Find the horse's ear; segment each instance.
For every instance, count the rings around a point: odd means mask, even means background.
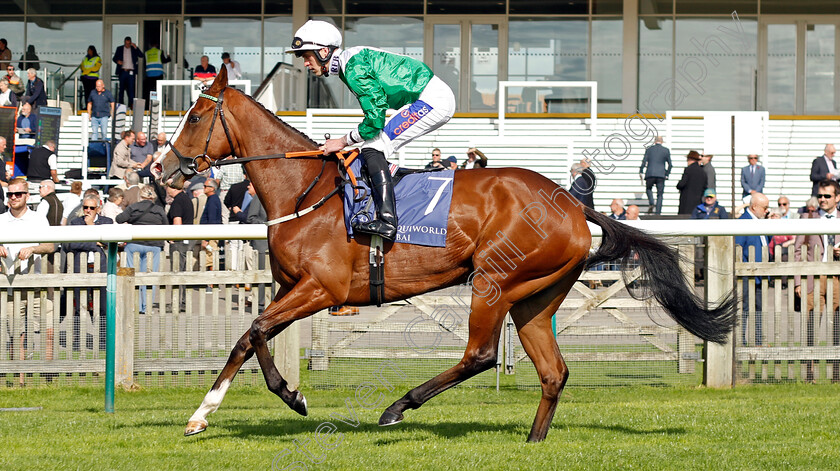
[[[208,91],[214,93],[212,94],[217,94],[228,85],[228,79],[227,68],[223,63],[220,68],[214,81]]]

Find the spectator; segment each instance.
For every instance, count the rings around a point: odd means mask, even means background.
[[[242,74],[241,67],[239,62],[231,59],[229,52],[223,52],[221,56],[224,65],[227,69],[228,80],[242,80]]]
[[[247,209],[253,197],[248,190],[251,183],[246,179],[231,186],[223,200],[226,209],[229,213],[229,223],[234,224],[245,224],[247,217]],[[238,270],[242,269],[240,255],[245,249],[243,240],[229,240],[228,245],[226,249],[226,260],[229,264],[228,269]]]
[[[81,264],[83,254],[87,254],[86,266],[84,272],[93,273],[97,271],[95,266],[96,254],[100,254],[98,272],[104,272],[107,265],[107,255],[101,242],[72,242],[63,244],[64,251],[73,254],[73,273],[82,273]],[[82,214],[71,219],[68,225],[75,226],[87,226],[113,224],[114,220],[100,215],[100,199],[97,194],[87,194],[82,200]],[[99,347],[104,349],[106,339],[106,318],[105,314],[106,302],[106,289],[99,289]],[[74,288],[74,334],[73,339],[74,351],[78,346],[78,319],[82,305],[79,288]],[[88,288],[86,298],[91,307],[94,293],[92,289]],[[94,321],[94,313],[89,306],[88,311],[91,321]],[[93,349],[92,337],[87,340],[88,348]]]
[[[781,257],[780,260],[784,262],[788,262],[788,247],[793,246],[797,237],[790,235],[774,235],[771,239],[768,245],[770,259],[772,262],[775,258],[775,247],[778,246],[782,247]],[[778,208],[774,208],[769,213],[769,218],[778,220],[782,219],[782,210]]]
[[[8,48],[8,44],[6,38],[0,38],[0,64],[4,69],[10,66],[12,58],[11,52]]]
[[[475,147],[468,148],[467,154],[468,158],[461,166],[462,169],[470,169],[478,167],[486,168],[488,160],[484,154],[479,150]]]
[[[266,259],[265,255],[268,251],[268,241],[264,239],[249,240],[250,250],[246,250],[245,265],[245,270],[252,270],[256,267],[260,270],[266,269]],[[248,191],[252,198],[247,210],[246,224],[265,224],[267,221],[267,214],[257,194],[252,182],[248,186]],[[261,285],[258,291],[257,296],[261,308],[265,298],[265,287]],[[254,262],[256,258],[256,265]]]
[[[0,106],[6,106],[17,107],[19,103],[18,97],[10,88],[9,82],[5,77],[0,80]]]
[[[200,219],[200,224],[222,224],[222,205],[218,195],[216,193],[218,189],[218,183],[214,180],[208,178],[204,183],[204,193],[207,197],[206,203]],[[208,252],[207,268],[213,270],[213,260],[211,254],[218,250],[218,240],[204,240],[201,244],[202,249]]]
[[[62,215],[61,225],[66,225],[68,221],[68,218],[72,212],[82,201],[82,181],[73,181],[70,187],[70,191],[62,196],[61,201],[63,205],[64,211]]]
[[[701,165],[707,178],[707,188],[716,189],[716,172],[711,162],[713,155],[709,154],[707,155],[701,155]]]
[[[27,178],[30,182],[37,183],[47,179],[57,183],[59,181],[57,173],[57,157],[55,153],[56,147],[56,143],[52,140],[48,140],[43,146],[33,149],[30,154],[27,172]]]
[[[39,192],[41,199],[36,209],[36,213],[45,217],[50,226],[57,226],[61,225],[62,218],[64,211],[64,206],[55,193],[55,183],[51,180],[46,180],[40,181]]]
[[[570,171],[572,184],[568,192],[582,203],[592,209],[594,209],[594,198],[593,194],[596,183],[596,178],[594,174],[589,168],[590,165],[587,159],[583,159],[578,163],[573,164]]]
[[[25,90],[25,86],[21,78],[17,75],[13,66],[10,65],[6,67],[7,74],[4,78],[8,81],[11,89],[18,99],[24,94]]]
[[[108,195],[108,200],[104,205],[101,212],[102,216],[115,220],[118,215],[123,212],[123,208],[121,206],[124,196],[124,190],[114,187],[109,190]]]
[[[749,164],[741,169],[741,176],[740,178],[743,191],[742,196],[745,197],[754,193],[762,193],[765,183],[765,168],[758,163],[758,156],[755,154],[751,154],[747,156]]]
[[[100,77],[100,70],[102,66],[102,61],[94,45],[89,45],[85,56],[80,64],[81,78],[84,92],[83,94],[86,105],[90,98],[92,92],[93,92]]]
[[[456,170],[458,169],[457,158],[454,156],[449,156],[444,163],[444,165],[448,165],[448,169],[451,170]]]
[[[38,114],[41,106],[47,106],[47,98],[45,90],[45,86],[43,80],[36,76],[36,70],[32,68],[27,69],[28,79],[24,101],[32,105],[34,114]]]
[[[172,199],[167,216],[170,225],[192,225],[194,220],[193,207],[189,197],[182,189],[166,186],[166,195]],[[174,265],[175,254],[178,253],[178,269],[182,272],[186,271],[187,253],[192,251],[195,246],[194,241],[184,240],[176,240],[170,241],[169,248],[169,253]],[[186,287],[182,285],[179,288],[180,309],[185,311]],[[196,261],[198,255],[197,250],[194,253]]]
[[[154,148],[152,143],[148,141],[145,133],[141,131],[136,133],[135,142],[130,146],[131,159],[134,163],[133,166],[137,171],[138,175],[142,178],[146,177],[151,179],[153,177],[150,171],[150,166],[153,161]]]
[[[140,201],[141,200],[140,195],[141,187],[139,183],[140,178],[136,171],[127,171],[124,179],[126,187],[123,193],[123,199],[120,207],[124,210],[129,206]]]
[[[145,74],[143,82],[143,98],[148,102],[150,98],[150,92],[156,90],[156,82],[164,78],[164,64],[171,62],[171,57],[167,56],[164,52],[159,49],[160,43],[159,39],[150,39],[150,49],[145,51]]]
[[[644,179],[646,186],[646,192],[649,204],[648,213],[661,214],[664,191],[664,186],[665,180],[669,178],[670,173],[672,169],[672,164],[670,156],[670,150],[662,145],[663,139],[660,135],[654,139],[654,144],[646,149],[639,171],[640,179],[644,173]],[[653,194],[652,189],[655,185],[657,189],[656,203],[654,204]]]
[[[0,168],[0,214],[6,212],[5,196],[4,195],[5,190],[8,186],[8,182],[7,171],[5,150],[6,152],[7,142],[5,137],[0,136],[0,164],[3,168]]]
[[[153,188],[146,186],[140,192],[141,201],[131,205],[115,219],[117,223],[126,223],[134,225],[168,225],[167,215],[162,208],[154,203],[157,196]],[[147,256],[152,255],[152,270],[155,272],[159,271],[160,259],[160,254],[164,245],[163,241],[138,241],[126,244],[125,251],[128,267],[134,268],[134,254],[138,252],[140,264],[139,272],[147,272]],[[147,311],[146,286],[140,286],[140,314],[145,314]],[[153,288],[152,301],[154,305],[157,294],[157,285]]]
[[[640,216],[639,215],[640,211],[638,206],[636,205],[629,205],[626,210],[626,220],[640,220]]]
[[[93,130],[92,137],[93,140],[107,139],[109,135],[108,128],[109,117],[114,114],[115,103],[111,92],[105,89],[105,85],[103,80],[96,80],[94,90],[86,96],[87,104],[87,110],[90,117],[92,130]]]
[[[83,206],[84,204],[84,200],[88,198],[96,198],[98,203],[98,207],[101,206],[101,200],[100,195],[98,190],[94,188],[89,188],[84,191],[81,202],[68,213],[67,218],[67,223],[76,218],[83,217],[85,215]],[[65,213],[67,213],[66,208],[65,209]]]
[[[840,172],[838,172],[836,163],[834,159],[835,147],[832,143],[825,146],[823,156],[816,158],[812,163],[810,178],[813,183],[812,190],[812,196],[816,196],[818,192],[818,188],[822,181],[827,179],[836,181],[840,176]]]
[[[200,58],[200,64],[195,69],[193,75],[193,79],[198,81],[206,87],[210,86],[215,79],[217,73],[215,67],[209,64],[209,60],[208,56],[204,55]]]
[[[763,234],[759,236],[735,236],[735,244],[743,247],[742,262],[749,262],[749,247],[754,249],[755,262],[763,262],[762,249],[769,245],[769,238]],[[755,192],[751,195],[749,207],[739,219],[743,220],[758,219],[765,219],[769,208],[769,199],[760,192]],[[761,277],[755,277],[755,345],[762,345],[762,298]],[[747,328],[749,313],[749,277],[744,277],[743,282],[742,344],[747,346]]]
[[[28,296],[23,296],[16,311],[12,302],[7,302],[6,313],[11,313],[11,341],[19,345],[17,360],[26,358],[26,347],[29,339],[33,345],[36,340],[27,338],[27,330],[30,325],[34,335],[40,334],[42,313],[48,326],[53,314],[53,304],[44,290],[34,297],[33,306],[28,306]],[[15,178],[8,183],[9,211],[0,215],[0,226],[5,231],[17,233],[49,230],[49,224],[46,218],[27,208],[29,194],[27,181],[21,178]],[[32,263],[34,273],[40,273],[40,255],[53,253],[56,247],[51,243],[8,243],[0,245],[0,258],[4,259],[5,265],[11,270],[16,259],[20,259],[20,273],[28,273],[30,266],[29,258],[34,255]],[[45,360],[50,361],[53,357],[53,328],[47,327],[46,334]],[[20,373],[19,385],[24,386],[24,374]],[[27,310],[31,312],[32,318],[28,318]]]
[[[680,195],[678,213],[680,215],[691,215],[696,207],[702,200],[702,196],[706,186],[706,175],[699,163],[700,159],[700,154],[692,149],[687,155],[687,166],[680,180],[677,185]]]
[[[790,201],[786,196],[782,195],[778,199],[777,203],[780,216],[781,219],[798,219],[800,215],[796,212],[790,211]]]
[[[31,69],[36,71],[40,69],[40,62],[38,57],[36,53],[34,45],[29,45],[25,54],[20,56],[20,61],[19,66],[20,70],[26,70]]]
[[[119,79],[119,83],[118,102],[122,104],[124,93],[127,93],[128,101],[128,107],[132,109],[135,96],[136,82],[136,76],[138,72],[138,61],[143,55],[139,48],[132,41],[131,37],[124,37],[124,44],[116,48],[115,53],[112,60],[117,64],[115,72]]]
[[[18,137],[24,139],[35,139],[38,131],[38,118],[37,114],[33,113],[31,104],[25,101],[21,107],[21,109],[17,121],[17,127],[16,132],[18,133]]]
[[[244,172],[243,166],[239,165],[229,165],[220,167],[217,181],[219,185],[217,193],[219,197],[220,201],[227,201],[227,197],[228,193],[234,185],[243,182],[246,178]],[[222,207],[222,224],[228,224],[230,217],[230,212],[228,206],[226,205]],[[240,198],[247,192],[247,184],[244,186],[240,187],[237,193],[237,197]],[[242,201],[234,201],[238,203]]]
[[[694,210],[692,214],[692,219],[728,219],[729,216],[724,207],[720,205],[716,198],[716,194],[715,190],[710,188],[705,190],[703,194],[703,203],[699,204]]]
[[[193,224],[196,225],[200,224],[200,220],[203,215],[204,209],[206,205],[207,196],[204,192],[204,183],[205,179],[193,179],[196,181],[189,186],[189,190],[191,193],[194,217]]]
[[[432,160],[425,167],[425,169],[446,168],[441,160],[441,152],[439,148],[432,149]]]
[[[833,330],[831,334],[830,345],[837,346],[840,342],[840,317],[837,310],[840,305],[840,282],[836,276],[820,276],[818,281],[809,275],[807,282],[807,295],[803,296],[801,276],[797,275],[794,278],[796,297],[805,298],[805,306],[807,310],[806,329],[806,340],[807,346],[813,346],[815,341],[814,330],[814,308],[821,311],[828,301],[827,296],[828,283],[831,283],[833,294],[831,313],[833,317]],[[840,234],[826,234],[822,235],[796,236],[794,261],[802,261],[802,245],[808,246],[807,255],[808,261],[820,260],[824,263],[832,263],[840,257]],[[818,192],[819,210],[809,214],[809,218],[817,218],[835,220],[840,214],[837,210],[837,206],[840,201],[840,185],[836,180],[826,179],[818,184]],[[806,364],[806,381],[813,381],[813,362],[809,360]],[[816,307],[813,292],[817,283],[819,284],[819,293]],[[835,376],[837,371],[836,361],[833,360]]]
[[[166,132],[161,132],[157,134],[156,140],[152,142],[155,153],[154,151],[153,156],[153,160],[155,160],[159,157],[162,150],[166,145]]]
[[[813,196],[807,200],[805,205],[797,210],[797,212],[801,218],[808,218],[807,214],[817,212],[819,208],[819,204],[818,200],[816,196]]]
[[[623,200],[617,198],[612,201],[610,205],[611,213],[609,216],[611,219],[618,220],[626,220],[627,218]]]
[[[122,139],[113,150],[113,157],[109,174],[109,177],[123,178],[126,174],[127,170],[135,168],[135,162],[132,161],[131,156],[131,146],[135,140],[135,133],[130,130],[123,132]]]

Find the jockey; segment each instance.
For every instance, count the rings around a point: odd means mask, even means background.
[[[389,240],[395,240],[398,226],[393,186],[387,160],[394,152],[414,139],[436,129],[451,119],[455,110],[455,99],[452,90],[421,61],[402,55],[375,48],[362,46],[341,50],[342,37],[339,30],[328,22],[309,20],[297,31],[290,50],[286,51],[304,59],[304,65],[316,76],[337,75],[357,97],[364,114],[364,120],[342,138],[328,139],[321,148],[325,155],[339,151],[347,146],[359,144],[363,161],[372,184],[372,194],[377,210],[377,218],[368,222],[354,223],[353,230],[360,232],[379,235]],[[386,109],[393,109],[398,111],[386,122]]]

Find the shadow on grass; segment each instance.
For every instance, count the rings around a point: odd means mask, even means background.
[[[671,427],[647,429],[633,428],[622,425],[608,425],[593,423],[588,424],[558,424],[552,428],[564,429],[565,428],[573,428],[595,430],[601,430],[611,432],[633,435],[658,435],[662,434],[669,435],[682,435],[687,433],[686,429],[682,427]]]

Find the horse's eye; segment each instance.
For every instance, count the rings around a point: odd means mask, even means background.
[[[200,116],[195,115],[191,115],[188,120],[190,124],[195,124],[199,122],[200,120]]]

